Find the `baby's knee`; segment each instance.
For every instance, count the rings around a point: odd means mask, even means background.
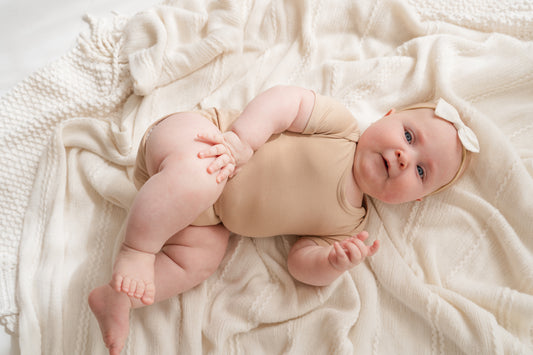
[[[209,120],[198,113],[190,112],[185,113],[177,113],[168,117],[154,127],[149,134],[146,141],[145,158],[148,172],[151,176],[162,169],[162,164],[176,159],[184,161],[189,158],[198,159],[197,154],[208,147],[208,144],[197,139],[198,133],[204,133],[213,134],[219,132],[218,128]]]

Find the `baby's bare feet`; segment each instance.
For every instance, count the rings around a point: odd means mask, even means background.
[[[119,355],[125,344],[129,330],[129,313],[131,306],[130,298],[125,294],[114,290],[108,285],[104,285],[93,290],[89,296],[89,304],[91,309],[98,321],[100,329],[102,333],[104,343],[109,350],[110,355]]]
[[[113,271],[112,279],[110,283],[111,287],[118,292],[122,292],[130,296],[141,300],[144,304],[149,305],[153,303],[155,294],[154,277],[154,271],[155,255],[150,253],[133,249],[123,244],[116,260]]]

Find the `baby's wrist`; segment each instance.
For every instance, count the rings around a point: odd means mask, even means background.
[[[250,150],[253,152],[256,150],[245,137],[245,135],[241,135],[238,130],[234,127],[225,133],[227,133],[232,134],[235,142],[236,142],[240,145],[241,149]]]
[[[225,133],[225,140],[228,145],[228,148],[237,166],[240,166],[244,164],[250,159],[254,152],[253,148],[251,147],[249,143],[241,138],[235,130],[230,130]]]

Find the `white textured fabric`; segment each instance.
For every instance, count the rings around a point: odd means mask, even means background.
[[[90,289],[109,280],[114,250],[119,246],[127,211],[136,193],[131,178],[136,146],[145,128],[156,118],[177,110],[215,106],[241,108],[258,93],[275,84],[297,84],[340,99],[366,125],[392,108],[442,97],[453,105],[478,137],[481,148],[464,177],[454,187],[422,201],[393,207],[370,199],[368,233],[382,241],[380,252],[327,287],[310,287],[297,283],[287,274],[286,259],[292,237],[257,239],[234,236],[219,270],[203,284],[178,297],[131,313],[131,330],[124,354],[279,354],[418,354],[437,353],[527,354],[533,352],[533,156],[533,45],[532,41],[533,5],[529,2],[388,0],[228,1],[186,0],[167,3],[125,21],[93,21],[74,51],[19,85],[0,101],[2,237],[0,244],[2,281],[1,319],[13,327],[18,316],[21,349],[24,354],[105,354],[98,327],[85,301]],[[487,8],[499,8],[496,14],[484,12]]]
[[[65,165],[56,151],[51,150],[49,142],[55,131],[67,121],[87,116],[107,125],[120,117],[124,101],[131,94],[132,86],[126,60],[119,60],[118,52],[123,41],[120,36],[127,19],[117,17],[113,23],[87,18],[91,31],[79,35],[78,44],[74,50],[50,65],[40,70],[10,90],[0,101],[0,211],[1,238],[0,243],[0,320],[11,331],[15,330],[17,310],[15,295],[19,247],[23,229],[24,217],[33,187],[36,192],[53,199],[57,186],[65,177],[59,178],[58,164]],[[42,199],[41,206],[34,206],[35,223],[41,224],[35,234],[26,236],[26,240],[40,249],[50,210],[52,201]],[[63,150],[61,141],[59,149]]]

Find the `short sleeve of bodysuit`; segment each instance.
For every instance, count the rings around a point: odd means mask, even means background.
[[[357,123],[350,111],[338,101],[333,98],[315,94],[316,98],[314,107],[308,123],[302,133],[305,134],[322,135],[329,136],[333,138],[343,138],[354,142],[358,141],[360,135]]]

